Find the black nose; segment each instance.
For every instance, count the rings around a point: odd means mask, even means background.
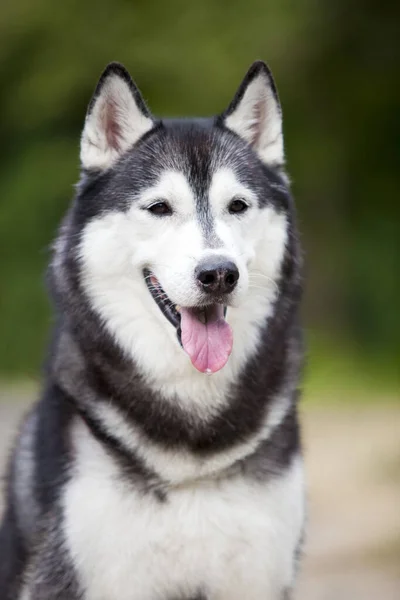
[[[224,294],[232,292],[236,285],[239,278],[239,272],[237,267],[232,261],[228,261],[220,257],[213,257],[202,261],[196,268],[195,273],[198,285],[207,293]]]

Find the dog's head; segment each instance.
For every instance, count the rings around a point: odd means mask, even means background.
[[[278,289],[288,233],[287,217],[289,198],[283,167],[284,160],[281,109],[271,73],[264,63],[256,62],[250,69],[227,110],[216,118],[185,120],[158,120],[152,116],[126,70],[119,64],[110,64],[100,79],[89,107],[81,142],[81,160],[83,172],[73,216],[80,229],[79,256],[81,282],[92,306],[117,341],[145,367],[151,364],[151,353],[178,351],[186,361],[185,351],[198,371],[210,373],[220,370],[227,362],[233,346],[246,346],[246,336],[254,338],[254,329],[269,316]]]

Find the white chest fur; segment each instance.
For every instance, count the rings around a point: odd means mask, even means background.
[[[75,472],[65,491],[64,506],[66,541],[86,591],[85,600],[148,600],[180,597],[190,598],[200,591],[213,600],[279,600],[284,588],[290,586],[294,575],[294,553],[303,522],[303,487],[302,466],[299,459],[280,477],[266,483],[251,481],[238,476],[222,480],[198,482],[170,490],[165,502],[135,489],[133,485],[122,480],[116,466],[97,442],[81,430],[76,439],[77,460]]]

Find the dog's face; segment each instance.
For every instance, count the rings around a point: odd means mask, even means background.
[[[160,341],[165,351],[178,351],[186,361],[186,353],[199,372],[213,373],[225,366],[233,347],[245,344],[246,330],[254,337],[253,329],[268,317],[278,289],[287,236],[288,195],[283,170],[283,150],[281,112],[271,73],[263,63],[254,63],[227,111],[216,119],[163,121],[153,119],[126,71],[119,65],[110,65],[102,76],[90,105],[82,137],[81,157],[84,174],[74,212],[82,230],[79,252],[82,283],[92,305],[120,344],[146,366],[146,351],[158,349],[141,338],[157,333],[161,341],[167,337],[172,344],[171,349]]]

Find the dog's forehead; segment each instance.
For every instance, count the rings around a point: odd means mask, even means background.
[[[233,135],[212,125],[212,121],[206,120],[183,122],[169,122],[149,137],[146,143],[142,145],[140,153],[143,169],[152,174],[152,182],[160,181],[166,173],[180,173],[181,186],[184,186],[183,179],[187,182],[197,201],[207,199],[216,175],[222,172],[231,174],[225,179],[227,184],[237,181],[241,181],[243,185],[251,185],[251,181],[257,179],[250,175],[251,171],[256,171],[258,167],[258,162],[243,142]],[[179,177],[176,177],[174,182],[178,184]]]
[[[288,187],[279,174],[260,161],[249,145],[233,133],[210,120],[198,120],[161,122],[123,157],[99,182],[90,180],[79,190],[85,198],[83,203],[86,207],[82,218],[86,220],[100,211],[114,210],[119,206],[123,211],[131,206],[131,201],[150,194],[149,199],[158,199],[153,195],[157,192],[160,199],[168,189],[172,192],[169,199],[173,202],[175,196],[190,190],[190,196],[203,220],[210,214],[210,201],[215,204],[212,198],[217,198],[218,194],[215,190],[220,190],[220,197],[216,202],[230,201],[229,196],[241,195],[241,190],[250,192],[260,208],[272,203],[278,210],[287,209],[290,196]],[[164,187],[159,187],[162,180]],[[175,174],[172,182],[171,174]]]

